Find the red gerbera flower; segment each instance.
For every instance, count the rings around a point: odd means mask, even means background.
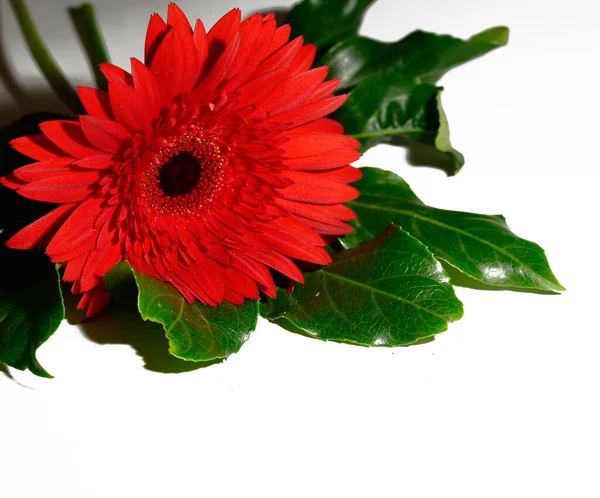
[[[358,141],[344,135],[340,123],[323,117],[340,107],[347,97],[332,95],[340,81],[325,81],[328,67],[311,69],[316,49],[299,38],[289,42],[290,26],[276,27],[274,15],[254,15],[241,22],[238,8],[226,14],[208,33],[199,19],[193,29],[178,6],[170,4],[166,23],[156,13],[151,17],[145,43],[145,64],[132,58],[130,73],[108,63],[100,67],[109,82],[108,93],[84,86],[77,90],[87,113],[75,121],[51,121],[40,124],[42,134],[13,140],[13,148],[39,162],[17,169],[1,183],[34,200],[62,204],[9,239],[8,247],[23,249],[43,246],[53,262],[66,263],[63,280],[73,282],[72,293],[84,293],[79,305],[93,315],[104,307],[109,299],[102,276],[117,263],[126,259],[136,270],[173,285],[191,303],[196,299],[211,306],[226,300],[239,305],[247,298],[256,299],[261,291],[273,297],[276,291],[269,267],[300,283],[304,279],[293,259],[322,264],[330,263],[322,235],[337,236],[353,231],[345,222],[356,215],[341,203],[357,198],[358,192],[348,185],[362,175],[348,164],[359,158]]]

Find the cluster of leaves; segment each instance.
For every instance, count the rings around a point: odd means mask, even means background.
[[[442,210],[424,205],[399,176],[376,168],[363,168],[364,177],[354,185],[362,195],[348,205],[356,212],[355,231],[332,246],[337,249],[331,265],[305,274],[305,282],[291,294],[281,289],[276,299],[249,301],[240,307],[226,303],[214,309],[200,304],[189,305],[173,287],[133,270],[126,262],[116,266],[104,279],[110,292],[117,298],[129,287],[136,292],[141,318],[163,324],[173,355],[189,361],[207,361],[226,357],[238,351],[255,327],[259,315],[286,328],[311,337],[368,346],[396,346],[416,343],[443,331],[463,314],[462,304],[456,297],[448,271],[499,288],[556,292],[563,290],[551,271],[543,250],[538,245],[518,237],[509,229],[503,217]],[[449,36],[416,31],[394,43],[384,43],[357,35],[364,13],[375,0],[303,0],[287,14],[295,34],[318,46],[319,65],[330,65],[330,77],[341,78],[340,91],[350,93],[347,103],[333,116],[343,124],[347,132],[360,140],[365,150],[383,141],[428,151],[432,166],[439,166],[449,174],[457,174],[465,160],[450,144],[448,123],[439,99],[443,88],[435,85],[448,70],[508,43],[508,29],[496,27],[463,40]],[[34,356],[37,349],[55,331],[65,314],[56,269],[34,251],[25,255],[3,248],[0,257],[6,278],[0,286],[0,362],[41,375],[47,375]],[[1,199],[7,200],[0,219],[0,237],[6,238],[14,229],[39,216],[39,206],[3,190]],[[48,118],[40,115],[5,131],[2,146],[12,137],[36,132],[26,128]],[[9,156],[10,169],[20,166],[21,157]],[[15,220],[15,206],[25,219]]]

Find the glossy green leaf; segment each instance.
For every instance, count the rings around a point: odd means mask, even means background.
[[[258,315],[258,301],[246,301],[244,305],[238,306],[225,302],[216,307],[206,306],[196,302],[191,306],[174,287],[169,284],[161,282],[134,270],[126,263],[121,263],[105,276],[105,281],[110,292],[117,295],[126,288],[132,272],[138,289],[138,307],[142,319],[162,324],[170,345],[170,352],[176,357],[190,361],[202,362],[227,357],[239,350],[256,326]]]
[[[510,230],[502,216],[492,216],[436,209],[423,204],[401,178],[393,173],[375,168],[362,168],[363,178],[353,185],[362,193],[358,199],[348,204],[358,216],[354,223],[355,231],[341,240],[342,245],[347,248],[357,247],[382,233],[390,223],[398,224],[427,246],[437,258],[445,261],[468,276],[492,286],[529,290],[560,291],[564,290],[551,271],[543,249],[534,243],[518,237]]]
[[[368,79],[353,90],[344,106],[335,113],[334,117],[344,125],[345,133],[359,139],[365,150],[377,144],[387,142],[399,145],[407,145],[407,139],[435,149],[438,156],[435,163],[449,174],[456,174],[465,163],[462,154],[454,149],[451,144],[447,119],[441,105],[440,95],[442,88],[426,83],[416,85],[410,81],[400,81],[391,74],[377,79]]]
[[[366,10],[376,0],[304,0],[294,5],[287,15],[286,21],[290,23],[292,30],[291,38],[303,35],[306,42],[315,44],[319,48],[331,45],[348,36],[356,34]]]
[[[43,253],[37,250],[23,251],[12,250],[5,247],[6,240],[20,229],[44,215],[55,206],[51,204],[33,201],[20,196],[11,190],[0,185],[0,361],[20,370],[27,368],[37,376],[51,377],[39,363],[36,357],[36,350],[53,335],[64,317],[64,308],[57,269]],[[0,177],[9,174],[16,168],[32,162],[32,160],[12,149],[8,143],[12,138],[39,133],[39,123],[46,120],[57,119],[63,117],[49,113],[37,113],[28,115],[5,127],[0,134]]]
[[[28,369],[37,376],[51,377],[39,363],[36,357],[36,350],[50,338],[57,329],[64,317],[64,308],[60,286],[60,279],[55,267],[41,251],[16,251],[4,247],[5,239],[0,237],[0,266],[2,275],[0,279],[0,362],[21,370]]]
[[[439,35],[419,30],[412,33],[397,42],[387,43],[360,36],[352,36],[342,40],[325,53],[317,64],[330,66],[329,78],[342,78],[340,90],[347,90],[369,78],[380,78],[390,74],[399,80],[434,84],[450,69],[481,56],[499,47],[506,45],[508,41],[508,27],[495,27],[477,34],[468,39],[464,40],[447,35]]]
[[[261,315],[272,321],[285,320],[295,329],[315,338],[372,346],[398,346],[412,343],[446,330],[448,322],[458,320],[463,314],[462,304],[457,298],[441,265],[423,244],[396,226],[392,226],[375,241],[353,250],[341,252],[334,256],[333,263],[317,271],[305,274],[305,284],[297,287],[292,294],[280,290],[277,298],[269,300],[261,306]]]

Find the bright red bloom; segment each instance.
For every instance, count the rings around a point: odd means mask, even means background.
[[[64,281],[74,282],[73,293],[84,293],[79,305],[91,315],[102,309],[109,300],[102,278],[119,261],[126,260],[138,271],[174,285],[190,303],[196,299],[208,305],[217,305],[224,299],[236,304],[259,297],[259,290],[274,297],[275,288],[269,267],[297,282],[304,280],[293,259],[324,265],[330,262],[322,235],[337,236],[353,231],[345,222],[356,215],[341,203],[357,198],[358,192],[348,185],[362,175],[348,164],[359,158],[358,141],[344,135],[340,123],[323,117],[342,106],[346,96],[333,96],[339,80],[326,81],[327,67],[311,69],[316,47],[303,44],[302,37],[289,42],[290,26],[276,27],[274,15],[254,15],[242,22],[238,8],[226,14],[208,33],[199,19],[194,29],[177,5],[169,4],[167,23],[156,14],[151,17],[145,43],[145,64],[132,58],[130,73],[108,63],[101,68],[109,82],[108,94],[93,88],[79,87],[79,95],[88,114],[80,116],[78,121],[51,121],[40,124],[42,134],[13,140],[12,147],[39,162],[17,169],[1,183],[34,200],[62,204],[18,233],[7,244],[12,248],[44,247],[53,262],[66,263]]]

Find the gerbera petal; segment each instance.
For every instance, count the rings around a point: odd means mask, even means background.
[[[241,18],[241,10],[235,7],[219,20],[209,31],[207,35],[208,55],[208,60],[207,64],[209,68],[214,65],[224,52],[228,46],[232,43],[239,30]]]
[[[17,138],[10,141],[11,147],[21,153],[29,157],[38,161],[43,161],[55,158],[64,158],[67,154],[57,146],[47,137],[45,135],[39,134]]]
[[[271,41],[271,43],[267,52],[267,56],[271,55],[282,47],[288,42],[291,32],[291,26],[288,24],[286,24],[276,29],[275,33]]]
[[[113,166],[119,159],[119,157],[115,155],[97,155],[81,159],[75,161],[73,164],[78,167],[88,169],[97,169],[102,170]]]
[[[90,197],[76,207],[49,244],[47,248],[47,253],[51,256],[67,250],[73,240],[75,240],[83,234],[91,232],[94,228],[94,221],[103,212],[102,204],[106,201],[100,197]]]
[[[320,174],[313,174],[296,171],[286,171],[281,174],[293,180],[294,184],[280,190],[281,197],[285,199],[316,204],[336,204],[350,201],[356,199],[360,193],[356,189],[348,185],[325,179]]]
[[[131,61],[132,75],[135,89],[140,96],[145,106],[145,111],[148,117],[150,123],[157,118],[160,112],[160,93],[158,85],[151,71],[139,60],[132,58]]]
[[[94,116],[110,120],[114,120],[114,116],[112,112],[110,100],[106,92],[93,88],[81,86],[77,88],[78,95],[87,113]]]
[[[30,165],[15,169],[12,174],[24,182],[31,182],[41,180],[48,177],[61,175],[69,172],[70,170],[67,166],[73,163],[74,159],[72,158],[57,158],[35,163]]]
[[[130,132],[133,133],[137,131],[146,129],[150,124],[152,120],[151,116],[147,111],[147,104],[139,93],[132,87],[123,83],[115,82],[109,82],[109,95],[111,105],[116,121]]]
[[[168,6],[167,25],[173,27],[174,27],[179,23],[191,32],[192,32],[192,28],[190,23],[188,19],[180,8],[174,3],[170,3]]]
[[[58,207],[38,220],[19,231],[6,242],[6,246],[13,249],[30,249],[43,247],[49,242],[49,238],[53,236],[58,229],[74,208],[74,204],[65,204]]]
[[[40,129],[52,142],[69,155],[78,158],[83,158],[89,156],[102,154],[102,152],[94,147],[82,130],[82,126],[79,122],[73,121],[55,120],[57,121],[48,121],[40,124]],[[101,119],[91,116],[82,116],[89,120],[96,120]]]
[[[101,283],[90,291],[88,291],[91,297],[87,306],[86,316],[89,318],[97,314],[105,308],[109,303],[111,299],[111,296],[108,292],[104,284],[105,283]]]
[[[311,171],[324,170],[335,168],[347,165],[355,161],[361,157],[361,154],[355,150],[346,148],[339,148],[315,155],[303,157],[297,157],[285,160],[284,163],[287,167],[293,170]]]
[[[205,73],[206,68],[208,60],[208,43],[206,34],[206,30],[204,25],[199,18],[196,22],[193,33],[193,40],[196,47],[196,51],[198,55],[199,71],[201,75]]]
[[[151,65],[153,57],[157,50],[168,29],[167,25],[159,15],[155,13],[151,16],[147,30],[145,44],[145,62],[147,66]]]
[[[323,117],[333,112],[343,105],[347,98],[347,94],[338,96],[328,97],[318,101],[305,104],[273,117],[273,121],[284,123],[291,128],[307,123],[315,119]]]
[[[321,172],[321,177],[330,180],[346,183],[352,183],[358,181],[363,177],[361,170],[352,166],[346,166],[344,167]]]
[[[87,172],[71,172],[29,183],[19,189],[19,194],[30,199],[47,202],[64,203],[71,203],[81,201],[90,195],[95,189],[94,183],[98,181],[100,177],[100,173],[93,171]]]
[[[293,158],[305,158],[318,155],[332,151],[336,149],[355,149],[361,146],[359,141],[351,137],[338,133],[310,133],[310,130],[302,130],[303,127],[298,127],[284,134],[289,139],[279,147],[284,151],[286,157]],[[354,161],[352,160],[341,164],[347,164]]]
[[[99,149],[87,155],[103,155],[102,151],[112,153],[116,153],[122,150],[126,143],[131,137],[131,133],[122,125],[114,121],[107,120],[93,116],[84,116],[80,116],[81,128],[87,139]],[[86,157],[84,156],[76,156],[79,157]]]
[[[107,63],[103,63],[99,66],[101,71],[107,79],[109,83],[112,82],[119,82],[127,84],[131,86],[133,84],[133,80],[131,74],[124,70],[114,65]]]

